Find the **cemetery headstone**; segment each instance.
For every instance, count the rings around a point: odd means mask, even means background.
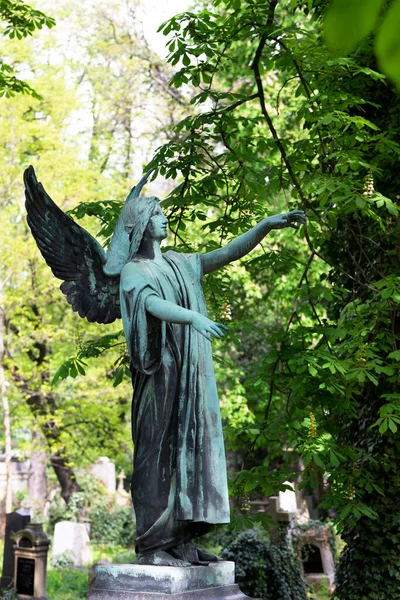
[[[18,532],[14,537],[15,542],[14,549],[15,553],[14,574],[14,588],[18,598],[22,600],[46,600],[47,558],[48,550],[50,542],[43,530],[42,524],[35,524],[31,523],[24,529]]]
[[[64,555],[70,559],[74,566],[80,566],[92,563],[93,561],[92,551],[90,546],[90,542],[87,530],[83,523],[79,523],[66,521],[62,521],[57,523],[55,527],[52,550],[52,561],[54,562],[60,555]]]
[[[293,514],[296,514],[297,510],[297,504],[296,495],[293,483],[288,481],[283,482],[293,489],[287,489],[279,492],[279,502],[280,510]]]
[[[6,515],[6,524],[4,540],[4,545],[3,564],[2,575],[0,585],[0,589],[4,589],[12,585],[14,577],[14,541],[12,538],[17,532],[25,528],[30,521],[30,513],[22,509]]]
[[[16,457],[13,456],[11,466],[12,488],[14,493],[19,491],[28,492],[29,461],[21,461]],[[6,472],[5,455],[0,453],[0,497],[5,496],[7,476]]]
[[[107,457],[100,457],[96,462],[96,463],[91,466],[90,470],[92,474],[103,482],[107,489],[108,493],[115,493],[116,489],[116,473],[115,464]]]

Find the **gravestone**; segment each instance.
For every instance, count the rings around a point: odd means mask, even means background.
[[[280,510],[295,515],[297,512],[297,502],[296,495],[293,483],[285,480],[284,484],[290,486],[291,488],[284,491],[279,491],[279,504]]]
[[[80,523],[65,521],[57,523],[55,527],[52,550],[52,562],[60,555],[65,555],[70,559],[74,566],[82,566],[93,562],[92,549],[91,551],[90,542],[87,530],[84,524]]]
[[[0,585],[0,589],[4,589],[8,587],[13,583],[14,575],[14,541],[11,536],[15,535],[19,531],[24,529],[30,521],[30,513],[21,509],[6,515],[6,524],[4,542],[4,550],[2,575]]]
[[[115,493],[116,489],[116,473],[115,464],[107,457],[100,457],[95,464],[91,465],[90,472],[97,478],[101,480],[104,484],[106,488],[109,493]]]
[[[19,491],[27,493],[28,489],[29,465],[29,461],[22,461],[13,456],[11,464],[11,472],[13,493]],[[7,470],[5,462],[5,455],[0,453],[0,497],[5,495],[7,483]]]
[[[22,600],[46,600],[47,559],[47,555],[50,541],[44,533],[42,524],[35,524],[31,523],[24,529],[18,532],[14,537],[15,542],[14,549],[15,553],[14,574],[14,588],[18,598]]]

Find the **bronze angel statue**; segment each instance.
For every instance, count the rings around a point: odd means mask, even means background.
[[[92,236],[56,206],[37,179],[33,168],[29,167],[24,174],[28,222],[39,249],[55,276],[63,280],[61,288],[73,310],[92,322],[109,323],[121,317],[131,362],[133,391],[132,412],[132,428],[134,444],[134,468],[132,482],[132,495],[136,516],[136,551],[142,564],[184,566],[208,563],[219,559],[198,549],[191,540],[206,533],[215,525],[229,523],[229,508],[225,456],[218,399],[212,361],[211,339],[222,337],[226,326],[209,319],[202,289],[202,276],[246,255],[272,230],[288,227],[296,228],[305,222],[305,213],[300,210],[265,218],[253,228],[219,249],[204,253],[162,252],[160,244],[167,236],[167,220],[157,198],[139,196],[148,173],[129,194],[121,211],[107,253]]]

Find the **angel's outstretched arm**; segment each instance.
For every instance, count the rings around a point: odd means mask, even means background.
[[[250,230],[239,236],[224,247],[215,250],[202,255],[202,263],[204,275],[218,269],[246,255],[273,229],[280,229],[288,227],[297,228],[299,224],[304,224],[306,220],[304,211],[300,210],[295,210],[290,212],[277,215],[263,219],[263,220]]]

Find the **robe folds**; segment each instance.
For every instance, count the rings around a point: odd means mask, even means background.
[[[170,548],[207,532],[214,524],[229,523],[229,508],[225,456],[218,399],[212,360],[211,343],[190,325],[175,324],[159,320],[148,313],[145,308],[147,298],[152,295],[208,316],[201,284],[202,277],[201,258],[199,254],[182,254],[169,251],[163,254],[162,264],[146,259],[134,259],[131,264],[134,271],[129,290],[121,288],[121,310],[131,363],[133,387],[132,418],[132,432],[134,444],[134,469],[132,481],[132,493],[137,526],[136,552],[142,554]]]

